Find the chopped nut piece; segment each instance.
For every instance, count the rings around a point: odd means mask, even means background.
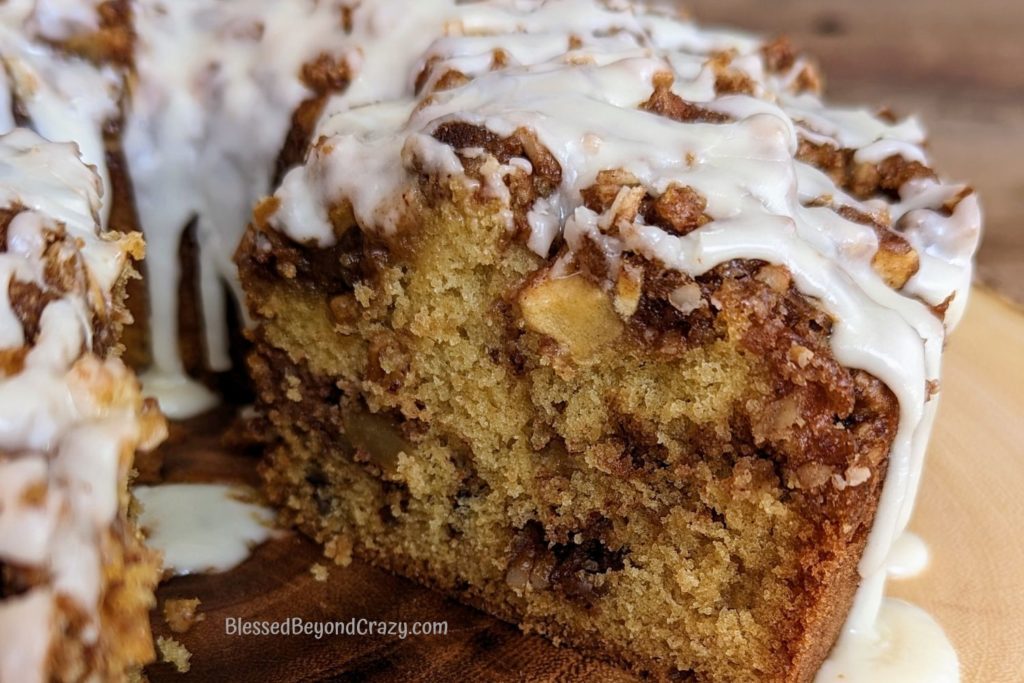
[[[725,123],[731,119],[727,116],[720,113],[708,110],[685,100],[670,90],[675,78],[669,73],[659,73],[654,76],[654,85],[655,89],[649,100],[639,106],[641,110],[666,117],[676,121],[687,123]]]
[[[314,91],[320,93],[336,92],[342,90],[348,83],[351,77],[348,61],[343,59],[337,59],[326,53],[321,53],[316,59],[303,65],[301,72],[301,77],[305,85]]]
[[[205,619],[205,615],[197,612],[201,602],[197,597],[192,599],[169,599],[165,602],[163,612],[165,620],[172,631],[176,633],[184,633],[191,629],[195,624]]]
[[[439,92],[456,88],[469,83],[471,79],[465,74],[460,71],[454,69],[450,69],[434,82],[433,92]]]
[[[791,288],[792,280],[789,270],[783,266],[769,265],[760,269],[755,275],[755,279],[766,284],[776,293],[783,294]]]
[[[714,71],[716,76],[715,91],[719,94],[742,94],[753,95],[756,90],[755,81],[746,73],[741,70],[732,68],[734,53],[727,51],[714,53],[708,63]]]
[[[492,51],[492,57],[491,70],[499,70],[507,67],[512,61],[511,55],[505,50],[500,48],[497,48]]]
[[[641,187],[622,187],[616,197],[610,209],[611,226],[617,226],[623,223],[630,224],[635,222],[646,194],[646,190]]]
[[[599,172],[593,185],[581,191],[586,206],[597,213],[602,214],[609,210],[623,187],[630,187],[639,185],[639,180],[629,172],[620,169],[616,170],[606,170]]]
[[[952,197],[947,200],[943,203],[943,210],[950,214],[954,213],[961,202],[968,197],[974,194],[974,190],[970,187],[965,186]]]
[[[831,479],[833,474],[832,469],[821,463],[806,463],[798,468],[797,473],[797,481],[800,489],[812,490],[824,485]]]
[[[406,440],[393,422],[384,416],[361,410],[352,409],[344,411],[343,420],[346,437],[356,451],[354,458],[357,462],[366,464],[372,475],[386,479],[395,479],[397,470],[400,453],[413,454],[414,446]]]
[[[796,345],[792,347],[789,352],[789,357],[796,365],[802,369],[807,367],[813,359],[815,354],[809,349],[803,346]]]
[[[823,77],[817,66],[811,63],[806,63],[799,73],[792,79],[790,88],[793,92],[800,93],[808,92],[817,94],[821,94],[824,86]]]
[[[679,235],[685,235],[701,227],[712,220],[704,212],[707,206],[706,200],[692,188],[678,185],[672,185],[659,197],[654,201],[652,221],[670,232]]]
[[[274,216],[279,209],[281,202],[279,198],[275,197],[269,197],[262,200],[254,207],[253,214],[253,225],[258,229],[262,230],[268,227],[270,219]]]
[[[21,372],[24,366],[24,362],[29,350],[28,346],[15,349],[6,349],[0,350],[0,378],[14,375]]]
[[[356,326],[362,313],[360,305],[353,294],[344,294],[332,298],[329,303],[329,308],[332,320],[335,324],[336,331],[343,335],[351,335],[356,333]]]
[[[285,380],[288,386],[288,387],[285,393],[287,399],[297,403],[301,402],[303,397],[301,389],[302,385],[301,380],[297,377],[293,375],[286,375]]]
[[[905,238],[885,229],[884,234],[880,234],[879,248],[872,261],[872,265],[875,270],[890,287],[898,290],[903,288],[906,284],[918,271],[920,267],[920,257]]]
[[[632,264],[625,264],[622,268],[616,283],[614,306],[617,313],[625,319],[631,318],[638,309],[642,294],[643,272],[642,268]]]
[[[529,329],[552,338],[560,345],[566,348],[575,360],[586,360],[602,347],[618,338],[623,333],[623,326],[607,294],[596,285],[578,275],[564,278],[544,279],[526,289],[520,296],[520,304],[526,325]]]
[[[623,569],[625,556],[629,553],[626,549],[612,550],[596,538],[589,538],[580,533],[570,534],[566,543],[549,543],[545,536],[543,528],[536,522],[530,522],[516,534],[512,542],[505,579],[508,586],[520,594],[529,589],[536,591],[552,590],[566,598],[586,604],[593,598],[603,593],[605,574]]]
[[[553,154],[539,141],[534,132],[528,129],[522,128],[517,130],[514,136],[519,142],[534,170],[534,179],[540,196],[545,197],[553,193],[558,187],[561,182],[562,174],[561,166]]]
[[[836,184],[859,199],[868,199],[880,193],[887,193],[894,197],[905,183],[916,178],[935,178],[935,172],[917,161],[909,161],[900,156],[892,156],[877,164],[855,162],[855,149],[841,149],[830,143],[816,143],[801,138],[797,156],[799,160],[813,165],[829,175]]]
[[[350,229],[357,226],[354,211],[352,205],[349,201],[345,200],[333,205],[329,209],[328,216],[333,229],[333,233],[336,238],[340,238]]]
[[[795,65],[797,56],[796,51],[788,37],[782,36],[769,43],[765,44],[761,49],[762,54],[765,60],[766,69],[770,72],[777,73],[787,71]]]
[[[772,426],[776,436],[782,435],[794,426],[802,426],[804,421],[801,415],[799,402],[795,396],[787,396],[777,401],[771,406],[770,410],[774,411],[774,418]]]
[[[837,213],[849,221],[872,227],[878,239],[878,250],[872,260],[873,269],[894,289],[902,289],[910,278],[916,274],[920,266],[919,256],[910,244],[904,237],[881,222],[875,217],[851,207],[845,206],[836,209]]]
[[[613,170],[605,170],[598,173],[597,180],[597,184],[612,184],[618,186],[634,186],[640,184],[640,180],[632,173],[623,169],[617,169]]]
[[[668,299],[670,304],[684,316],[706,305],[700,287],[695,283],[688,283],[677,288],[670,293]]]
[[[869,480],[872,472],[867,467],[855,466],[851,466],[846,471],[845,477],[848,486],[853,487],[859,486]]]

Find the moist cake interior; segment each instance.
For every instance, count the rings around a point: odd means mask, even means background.
[[[577,275],[549,280],[545,261],[509,239],[495,206],[424,177],[413,229],[392,243],[367,238],[353,226],[329,253],[314,253],[265,232],[251,233],[239,259],[253,314],[260,320],[258,349],[249,366],[276,439],[264,469],[270,495],[301,528],[323,543],[353,545],[357,554],[537,631],[662,672],[693,672],[701,680],[806,679],[831,645],[857,584],[856,563],[867,536],[899,410],[890,391],[865,373],[845,371],[829,356],[827,315],[796,292],[785,270],[757,261],[733,261],[695,280],[648,265],[637,314],[626,324],[583,263]],[[870,486],[820,487],[854,458],[872,474]],[[682,315],[668,300],[682,288],[702,314]]]

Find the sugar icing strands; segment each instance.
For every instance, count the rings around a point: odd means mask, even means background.
[[[118,115],[118,103],[121,93],[121,75],[112,67],[98,66],[84,60],[63,54],[43,41],[61,41],[98,27],[97,2],[81,0],[35,2],[31,0],[10,0],[0,4],[0,68],[0,131],[5,134],[16,126],[13,112],[15,100],[31,121],[34,129],[47,140],[76,143],[85,161],[96,168],[105,188],[109,185],[103,136],[104,124]],[[106,218],[109,206],[103,204],[100,212]]]
[[[147,283],[151,305],[150,321],[154,366],[145,376],[146,388],[158,395],[170,416],[187,417],[209,407],[217,398],[186,375],[178,346],[179,267],[177,250],[186,228],[194,221],[198,246],[199,284],[207,365],[218,372],[229,367],[227,296],[241,296],[232,256],[257,199],[270,191],[275,165],[292,123],[293,111],[313,94],[301,78],[303,66],[322,56],[332,61],[342,61],[348,45],[343,26],[343,9],[350,4],[339,0],[302,0],[284,3],[276,0],[253,0],[213,3],[202,0],[138,0],[135,5],[137,83],[133,87],[124,139],[140,217],[150,245]]]

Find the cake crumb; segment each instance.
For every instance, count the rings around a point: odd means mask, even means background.
[[[335,536],[324,545],[324,555],[329,559],[333,560],[335,564],[341,567],[346,567],[350,565],[352,561],[352,542],[347,536]]]
[[[302,401],[301,380],[297,377],[293,375],[287,375],[286,380],[288,387],[286,393],[286,397],[290,400],[297,403]]]
[[[316,581],[321,583],[326,582],[329,576],[329,570],[323,564],[315,563],[310,568],[310,572]]]
[[[165,620],[172,631],[179,634],[188,632],[196,623],[205,620],[205,615],[197,613],[201,602],[197,597],[191,599],[169,599],[165,602],[163,612]]]
[[[157,638],[156,643],[161,655],[162,661],[171,663],[179,673],[187,673],[190,669],[191,652],[177,640],[161,636]]]

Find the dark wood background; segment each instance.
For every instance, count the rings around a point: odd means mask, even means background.
[[[151,681],[620,681],[633,680],[627,674],[548,643],[398,579],[357,563],[346,569],[331,567],[328,583],[316,582],[308,568],[315,563],[328,564],[314,545],[293,535],[265,544],[251,559],[232,573],[210,577],[187,577],[170,581],[160,588],[160,604],[169,597],[200,597],[206,619],[178,639],[194,653],[189,674],[181,676],[168,664],[156,664],[146,670]],[[703,22],[734,25],[772,35],[785,33],[818,58],[824,68],[831,98],[844,103],[890,105],[898,112],[919,114],[933,134],[933,153],[946,176],[970,180],[981,193],[987,215],[987,233],[979,261],[979,279],[1024,302],[1024,147],[1024,0],[976,0],[969,2],[914,0],[693,0],[689,5]],[[449,636],[399,639],[394,637],[280,638],[230,637],[224,635],[225,617],[276,619],[292,616],[314,619],[448,620]],[[254,459],[227,453],[218,446],[218,419],[176,428],[177,440],[164,450],[164,478],[174,481],[206,479],[254,481]],[[152,620],[156,634],[172,635],[157,610]]]
[[[688,5],[702,22],[738,26],[764,33],[789,35],[796,44],[817,57],[823,67],[830,99],[843,103],[890,105],[897,113],[918,114],[931,132],[931,146],[939,171],[952,178],[969,180],[980,193],[986,215],[986,231],[979,259],[979,280],[1024,303],[1024,58],[1024,1],[1010,0],[691,0]]]

